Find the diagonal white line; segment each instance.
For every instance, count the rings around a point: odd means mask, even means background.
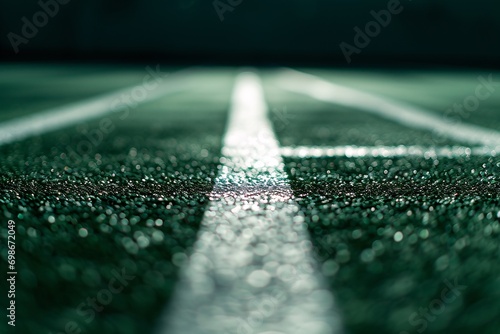
[[[290,69],[283,69],[278,76],[280,86],[288,90],[310,96],[319,100],[359,109],[376,114],[399,123],[408,127],[422,129],[436,133],[436,134],[471,144],[478,144],[495,148],[500,147],[500,132],[474,125],[463,123],[450,124],[442,116],[421,108],[400,102],[384,97],[364,92],[326,81],[318,77]]]
[[[349,158],[364,157],[401,157],[412,156],[432,158],[437,157],[446,157],[453,158],[467,156],[495,156],[500,153],[498,150],[487,147],[434,147],[412,146],[298,146],[294,147],[283,147],[280,151],[282,156],[287,157],[296,157],[300,158],[311,157],[345,157]]]
[[[124,95],[130,95],[140,85],[136,85],[92,98],[87,99],[71,104],[35,113],[30,115],[0,123],[0,146],[6,144],[33,136],[42,134],[86,121],[114,111],[117,101]],[[189,69],[180,71],[168,77],[163,78],[161,82],[154,88],[150,89],[144,99],[133,102],[139,104],[152,101],[166,95],[186,88],[186,83],[188,82],[189,74],[195,73]]]
[[[329,334],[341,332],[340,318],[335,308],[332,294],[327,289],[319,273],[311,252],[311,243],[304,220],[294,199],[284,168],[277,141],[266,115],[267,111],[260,82],[257,76],[251,73],[241,73],[235,84],[228,128],[224,141],[222,166],[211,195],[211,200],[204,215],[194,251],[181,274],[180,281],[170,307],[161,321],[159,333],[182,334],[248,333]]]

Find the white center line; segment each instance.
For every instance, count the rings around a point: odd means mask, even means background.
[[[159,333],[182,334],[248,333],[324,334],[341,333],[341,325],[332,294],[328,290],[319,272],[311,250],[312,246],[303,218],[295,201],[285,171],[278,144],[267,116],[267,110],[259,78],[253,73],[243,73],[238,76],[234,90],[228,128],[224,140],[222,166],[201,224],[201,228],[192,254],[181,272],[179,285],[159,328]]]
[[[478,144],[495,148],[500,148],[500,132],[479,126],[463,123],[452,124],[440,115],[424,109],[397,101],[381,96],[364,92],[326,81],[316,76],[289,69],[285,69],[280,72],[279,86],[291,91],[307,95],[319,100],[358,109],[375,114],[399,123],[408,127],[422,129],[433,132],[439,136],[443,136],[474,145]]]

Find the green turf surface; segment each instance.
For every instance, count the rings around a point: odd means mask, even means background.
[[[392,121],[367,112],[316,100],[310,97],[282,90],[273,85],[272,80],[268,80],[268,84],[265,86],[270,107],[270,117],[273,123],[276,134],[282,146],[297,146],[301,145],[310,146],[326,146],[347,145],[370,146],[385,145],[389,146],[406,145],[421,145],[425,146],[446,145],[460,145],[469,146],[465,143],[434,136],[432,132],[408,128]]]
[[[2,108],[0,112],[0,121],[11,119],[41,111],[62,106],[127,87],[143,84],[143,80],[148,73],[145,67],[135,66],[131,67],[117,66],[65,65],[4,64],[0,66],[0,101],[2,101]],[[176,68],[160,67],[163,73],[170,73],[176,71]],[[155,65],[150,67],[155,69]]]
[[[60,333],[73,320],[82,331],[93,333],[127,333],[150,332],[173,290],[178,268],[194,241],[207,199],[217,172],[222,134],[224,130],[233,77],[232,72],[198,77],[201,88],[178,94],[146,104],[132,111],[127,119],[121,120],[118,115],[107,116],[116,128],[86,154],[74,155],[81,143],[89,140],[80,132],[85,128],[96,131],[100,125],[98,120],[6,146],[0,148],[0,212],[4,219],[13,219],[17,224],[17,267],[19,272],[16,301],[19,333]],[[77,312],[80,304],[98,296],[100,290],[107,289],[114,272],[122,271],[136,278],[131,279],[121,293],[113,294],[112,302],[92,317],[87,304]],[[1,236],[6,237],[6,225],[2,224]]]
[[[472,333],[496,333],[500,327],[500,285],[498,257],[500,253],[500,163],[498,157],[474,157],[449,159],[403,158],[367,158],[285,158],[285,165],[314,244],[317,259],[335,294],[348,333]],[[281,146],[308,145],[320,146],[325,145],[418,145],[434,147],[438,144],[429,132],[410,129],[360,110],[351,110],[281,90],[269,79],[268,84],[268,98],[272,106],[271,118]],[[339,81],[383,95],[392,87],[393,97],[412,102],[413,93],[406,96],[400,91],[408,92],[408,87],[400,87],[392,80],[376,79],[382,83],[368,88],[370,80],[363,81],[361,75],[350,77],[347,71]],[[442,290],[456,281],[466,287],[452,302],[440,304]],[[477,124],[488,123],[490,115],[484,113],[476,116]],[[451,141],[440,141],[439,146],[468,144]],[[436,314],[429,310],[433,306]]]
[[[455,70],[451,69],[443,70],[375,70],[371,69],[339,70],[303,69],[307,73],[313,74],[331,82],[366,92],[388,97],[395,100],[409,103],[443,115],[452,124],[458,122],[470,123],[497,130],[500,129],[500,118],[498,114],[500,107],[500,72],[496,71],[474,70]],[[493,91],[480,90],[480,94],[492,93],[489,97],[481,101],[477,107],[470,111],[464,108],[460,112],[448,110],[456,104],[464,104],[464,100],[470,96],[475,96],[477,87],[481,84],[477,77],[487,79],[491,74],[493,83],[489,88]]]
[[[337,298],[339,308],[348,333],[497,333],[500,326],[500,265],[498,261],[500,254],[500,163],[498,157],[416,158],[285,158],[285,164],[295,195],[305,217],[321,268]],[[327,145],[418,145],[431,147],[468,144],[452,141],[436,141],[429,132],[410,129],[368,113],[322,102],[278,89],[271,76],[266,80],[267,93],[271,106],[271,118],[281,146],[308,145],[320,146]],[[430,92],[429,84],[438,78],[413,74],[399,84],[391,76],[369,73],[363,75],[346,71],[335,81],[357,88],[415,103],[417,98],[433,107],[432,98],[446,88],[436,89],[427,101],[425,92]],[[447,283],[468,287],[449,297]],[[490,123],[490,114],[482,113],[475,116],[478,124]],[[442,301],[442,291],[452,301]],[[456,95],[465,90],[459,83]],[[449,93],[442,98],[451,102]]]
[[[411,158],[385,159],[375,158],[353,159],[297,159],[287,158],[285,163],[291,179],[293,189],[306,219],[323,273],[328,277],[349,333],[398,333],[405,331],[416,333],[424,330],[428,333],[497,333],[500,323],[500,263],[498,259],[500,255],[500,163],[494,158],[426,159]],[[447,281],[452,282],[467,286],[453,302],[433,305],[433,300],[440,300]],[[420,314],[419,308],[436,307],[436,313]],[[409,319],[417,311],[411,323]]]
[[[192,88],[140,106],[123,119],[117,113],[0,148],[0,216],[17,222],[18,312],[18,333],[63,333],[68,322],[74,320],[83,333],[150,333],[175,286],[178,269],[193,243],[218,169],[221,146],[235,70],[201,71],[193,81]],[[500,326],[500,266],[498,260],[500,253],[500,165],[498,157],[439,158],[366,158],[285,158],[285,166],[315,246],[316,257],[335,294],[348,333],[418,333],[426,323],[425,333],[497,333]],[[451,140],[437,142],[429,132],[410,129],[366,112],[339,107],[276,88],[272,71],[263,71],[265,93],[270,106],[270,118],[282,146],[315,145],[469,145]],[[4,76],[0,77],[0,101],[5,102],[0,121],[36,112],[141,82],[145,74],[143,68],[126,69],[72,66],[2,66]],[[418,105],[440,112],[473,93],[479,72],[351,71],[317,71],[313,73],[344,85]],[[108,288],[114,272],[123,270],[135,276],[91,322],[89,314],[76,313],[78,306]],[[498,93],[463,121],[500,129]],[[417,312],[431,306],[450,282],[468,286],[438,314],[430,314],[428,320]],[[101,129],[103,118],[113,129],[94,144],[88,145],[89,140],[83,132]],[[1,224],[1,262],[4,269],[6,225]]]

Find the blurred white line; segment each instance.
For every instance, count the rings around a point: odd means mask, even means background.
[[[496,148],[500,146],[500,132],[474,125],[463,123],[452,124],[440,115],[424,109],[397,101],[381,96],[364,92],[326,81],[316,76],[290,69],[284,69],[278,74],[280,86],[290,91],[308,95],[316,99],[373,113],[399,123],[408,127],[422,129],[433,132],[438,136],[443,136],[471,144],[477,144]]]
[[[34,113],[34,114],[10,120],[0,123],[0,146],[6,144],[33,136],[39,135],[69,126],[113,112],[117,102],[124,94],[129,95],[138,87],[142,87],[142,84],[136,85],[67,105],[47,110]],[[133,103],[142,104],[157,99],[167,94],[175,92],[187,88],[189,76],[193,71],[189,69],[177,72],[162,79],[160,83],[155,88],[149,89],[144,99],[136,101]]]
[[[267,111],[259,78],[253,73],[242,73],[238,77],[235,85],[228,127],[224,142],[222,165],[201,224],[199,235],[192,254],[180,274],[180,281],[170,305],[161,321],[158,333],[181,334],[245,334],[249,333],[324,334],[341,333],[340,315],[335,308],[333,297],[318,271],[318,265],[313,257],[309,235],[298,206],[295,202],[284,167],[277,141],[267,118]]]
[[[311,157],[345,157],[349,158],[366,157],[400,157],[413,156],[429,158],[442,157],[454,158],[468,156],[495,156],[500,153],[497,149],[486,147],[463,147],[459,146],[453,147],[434,147],[412,146],[297,146],[295,147],[284,147],[280,150],[282,157],[296,157],[300,158]]]

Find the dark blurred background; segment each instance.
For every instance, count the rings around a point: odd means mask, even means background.
[[[224,13],[222,22],[211,0],[59,0],[68,4],[59,4],[59,10],[27,43],[19,44],[19,53],[15,53],[8,37],[9,32],[22,36],[23,16],[33,23],[33,16],[42,9],[40,3],[49,3],[57,0],[0,0],[0,29],[1,33],[0,56],[2,60],[38,60],[141,61],[154,59],[173,63],[234,64],[280,64],[337,65],[355,66],[360,65],[414,63],[498,67],[500,56],[500,2],[491,0],[462,1],[450,0],[401,0],[402,12],[392,17],[392,22],[359,53],[352,56],[352,63],[348,65],[338,45],[342,42],[353,44],[355,26],[363,28],[372,18],[370,11],[387,9],[388,0],[224,0],[218,2],[232,7]],[[37,18],[43,23],[43,15]]]

